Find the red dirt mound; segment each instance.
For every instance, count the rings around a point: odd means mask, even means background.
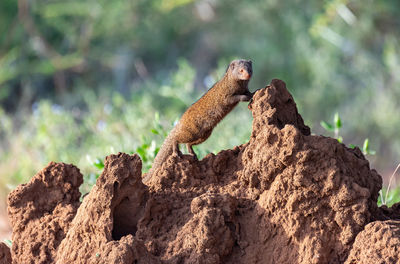
[[[273,80],[270,85],[255,94],[249,108],[253,114],[253,128],[250,141],[231,150],[222,151],[216,155],[210,153],[200,162],[187,155],[180,157],[173,155],[157,170],[146,186],[142,182],[140,157],[121,153],[106,157],[104,171],[91,191],[79,205],[77,188],[83,179],[78,170],[71,165],[52,163],[25,185],[19,187],[9,195],[9,214],[13,228],[13,244],[12,251],[13,263],[345,263],[355,263],[362,260],[365,248],[372,252],[377,252],[385,245],[376,242],[374,237],[387,241],[388,245],[400,246],[396,239],[399,223],[393,220],[381,223],[375,220],[390,219],[399,214],[394,209],[378,209],[376,203],[382,180],[376,171],[369,168],[369,164],[359,149],[350,149],[331,138],[310,135],[310,131],[297,111],[296,104],[282,81]],[[393,247],[376,256],[381,261],[396,257]]]

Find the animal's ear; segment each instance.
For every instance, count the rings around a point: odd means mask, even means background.
[[[234,63],[233,62],[229,64],[226,70],[227,73],[230,69],[231,72],[235,67]]]
[[[250,60],[246,61],[251,65],[252,65],[252,61]]]

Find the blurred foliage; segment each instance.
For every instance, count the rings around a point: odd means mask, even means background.
[[[389,207],[396,203],[400,202],[400,185],[397,185],[399,186],[393,188],[393,186],[396,186],[395,181],[396,183],[396,179],[395,177],[400,168],[400,163],[399,163],[396,168],[393,172],[391,176],[389,177],[389,181],[387,187],[382,188],[382,190],[380,190],[380,195],[378,201],[378,205],[386,205]]]
[[[381,195],[378,198],[378,206],[387,205],[385,206],[390,207],[394,204],[400,202],[400,186],[398,186],[394,188],[389,190],[387,188],[383,188],[381,191]],[[386,201],[385,198],[384,198],[386,195]]]
[[[342,122],[340,116],[338,112],[336,112],[333,119],[333,123],[330,123],[325,121],[321,121],[320,124],[325,130],[329,132],[333,132],[333,136],[339,141],[337,142],[343,143],[343,138],[340,134],[340,130],[342,127]],[[362,153],[365,155],[375,155],[376,151],[370,149],[370,145],[369,140],[370,139],[366,138],[361,148],[353,144],[349,144],[348,147],[353,148],[357,147],[361,149]]]
[[[0,67],[0,181],[11,186],[24,181],[51,160],[75,163],[88,175],[95,172],[86,157],[95,160],[116,151],[138,152],[150,162],[152,154],[161,143],[163,135],[155,133],[154,116],[159,112],[159,124],[165,132],[170,129],[174,120],[221,76],[230,60],[240,57],[252,59],[254,70],[251,91],[263,87],[273,78],[283,79],[294,96],[306,123],[312,127],[314,133],[324,132],[318,121],[328,119],[332,112],[340,112],[344,126],[340,132],[345,141],[361,146],[363,137],[372,139],[368,144],[379,154],[371,158],[373,166],[384,172],[399,160],[400,152],[400,141],[398,137],[400,126],[398,119],[400,95],[400,2],[396,0],[377,1],[371,0],[280,1],[194,0],[89,0],[85,1],[69,0],[1,0],[0,6]],[[251,118],[245,104],[241,105],[218,126],[210,139],[196,149],[201,155],[245,142],[250,134]]]

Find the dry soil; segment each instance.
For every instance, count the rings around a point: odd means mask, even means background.
[[[172,155],[154,174],[146,185],[142,181],[140,156],[121,153],[106,157],[104,170],[91,191],[81,202],[78,188],[82,182],[82,175],[76,166],[52,162],[25,184],[20,186],[8,195],[8,213],[13,230],[11,249],[0,243],[0,263],[11,263],[20,263],[256,263],[400,263],[400,204],[387,208],[377,208],[378,193],[382,186],[381,176],[373,169],[358,148],[351,149],[331,138],[311,134],[297,110],[296,104],[282,81],[274,79],[270,85],[256,92],[249,106],[253,116],[252,134],[248,143],[207,156],[202,160],[198,161],[187,155],[180,157]]]

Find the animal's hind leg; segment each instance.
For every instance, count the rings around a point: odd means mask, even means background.
[[[173,153],[174,153],[180,157],[182,157],[182,154],[180,150],[179,149],[179,144],[176,140],[174,143],[173,141]]]
[[[188,152],[196,159],[198,159],[196,153],[194,151],[192,146],[194,146],[190,143],[188,143],[186,144]]]

